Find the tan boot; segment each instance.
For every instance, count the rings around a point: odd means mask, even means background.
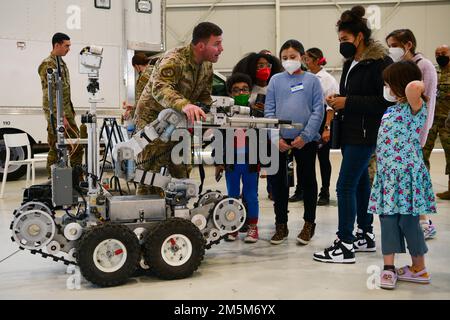
[[[446,191],[441,193],[437,193],[436,196],[443,200],[450,200],[450,181],[449,179],[448,186],[448,191]]]
[[[297,242],[300,244],[304,245],[308,244],[311,239],[314,235],[315,229],[316,224],[311,222],[305,221],[303,228],[297,237]]]
[[[275,233],[270,240],[271,244],[280,244],[286,240],[288,236],[289,230],[288,232],[287,224],[276,224],[276,231]]]

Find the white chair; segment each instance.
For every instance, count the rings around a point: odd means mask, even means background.
[[[14,165],[21,164],[19,165],[27,164],[26,184],[27,188],[29,186],[30,174],[30,169],[31,167],[32,176],[31,181],[33,186],[35,182],[35,162],[47,162],[47,154],[42,154],[36,155],[32,159],[30,142],[26,133],[19,133],[15,134],[4,134],[3,138],[5,145],[6,153],[5,164],[2,183],[0,195],[0,198],[3,198],[4,190],[7,178],[8,170],[9,165]],[[16,147],[26,147],[27,153],[27,158],[22,160],[10,160],[10,148],[14,148]]]

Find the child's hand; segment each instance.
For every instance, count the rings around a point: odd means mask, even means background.
[[[289,144],[288,145],[284,139],[279,139],[279,149],[282,153],[283,152],[287,151],[292,148]]]
[[[411,107],[413,114],[416,114],[421,109],[423,101],[421,97],[424,92],[425,88],[423,81],[420,81],[416,80],[411,82],[407,85],[405,89],[405,93],[407,100]]]
[[[291,144],[292,147],[299,149],[303,148],[305,144],[304,140],[299,136],[297,136]]]

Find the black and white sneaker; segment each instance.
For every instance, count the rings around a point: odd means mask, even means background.
[[[367,232],[365,233],[360,229],[358,229],[356,234],[356,238],[353,244],[354,250],[356,252],[375,252],[376,250],[375,235],[372,233]]]
[[[341,239],[336,239],[331,247],[325,249],[324,251],[318,252],[313,255],[313,259],[317,261],[329,263],[341,263],[348,264],[355,263],[355,252],[352,243],[346,243],[340,240]]]

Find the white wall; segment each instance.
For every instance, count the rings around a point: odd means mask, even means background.
[[[94,0],[0,0],[0,82],[2,86],[0,106],[40,106],[41,95],[39,80],[36,69],[40,61],[48,55],[51,49],[50,36],[57,31],[66,32],[71,36],[73,47],[66,59],[72,76],[72,94],[75,105],[87,107],[86,77],[78,74],[78,51],[84,45],[95,44],[105,47],[103,65],[100,75],[101,96],[105,98],[105,104],[99,107],[118,107],[126,95],[124,84],[125,73],[131,67],[127,60],[127,48],[123,47],[124,28],[123,19],[125,7],[129,9],[126,30],[130,41],[154,43],[159,42],[160,31],[156,30],[158,23],[150,21],[138,21],[145,16],[131,16],[134,0],[111,0],[111,10],[94,9]],[[193,26],[202,21],[213,21],[224,29],[224,52],[215,68],[219,70],[231,70],[235,63],[246,53],[263,49],[270,49],[277,55],[276,48],[289,38],[295,38],[303,42],[305,48],[316,46],[322,49],[329,61],[328,68],[341,68],[342,59],[338,52],[338,44],[335,26],[342,10],[349,8],[358,1],[298,0],[171,0],[167,0],[166,22],[167,49],[190,42]],[[397,28],[411,28],[418,39],[418,49],[434,61],[435,46],[445,43],[450,44],[450,0],[404,0],[395,3],[391,0],[369,1],[360,1],[366,7],[371,4],[385,2],[379,5],[381,10],[381,29],[375,32],[375,38],[383,40],[387,33]],[[81,10],[80,29],[67,29],[67,22],[71,14],[66,11],[73,5],[77,5]],[[276,40],[276,3],[280,3],[280,40]],[[22,50],[16,47],[17,40],[26,42],[26,49]]]
[[[87,76],[78,73],[78,59],[80,50],[87,45],[95,44],[104,48],[102,68],[100,72],[100,97],[104,98],[104,103],[99,104],[98,108],[111,108],[120,109],[122,101],[126,99],[125,84],[130,69],[132,73],[132,83],[134,83],[134,73],[127,55],[127,49],[139,49],[144,50],[148,48],[155,52],[163,50],[164,32],[161,31],[162,19],[161,0],[153,0],[153,14],[135,12],[135,0],[111,0],[111,9],[94,8],[94,0],[0,0],[0,62],[0,82],[1,86],[0,107],[39,107],[42,103],[42,95],[40,81],[37,71],[39,64],[49,55],[52,48],[51,37],[56,32],[64,32],[70,36],[72,45],[71,50],[64,58],[70,71],[72,100],[76,108],[88,108]],[[21,48],[18,44],[25,44]]]
[[[335,25],[342,11],[350,8],[358,2],[366,8],[370,5],[378,4],[381,10],[381,29],[374,32],[374,37],[384,42],[384,38],[390,31],[400,28],[409,28],[415,33],[418,43],[418,51],[422,52],[434,62],[434,51],[437,46],[444,43],[450,44],[450,1],[433,1],[403,0],[397,7],[397,2],[388,0],[372,1],[362,1],[286,0],[280,0],[280,45],[286,40],[293,38],[300,40],[304,44],[305,49],[313,46],[321,48],[328,60],[328,68],[341,67],[342,59],[338,50],[339,45],[336,32]],[[215,65],[216,69],[230,69],[245,53],[266,48],[276,53],[276,35],[275,0],[245,0],[241,1],[233,0],[167,0],[167,43],[168,49],[190,41],[192,29],[199,21],[211,21],[221,26],[224,32],[224,51],[218,63]],[[337,8],[334,3],[338,3],[341,9]],[[216,7],[210,7],[214,2]],[[243,1],[249,5],[242,5]]]

